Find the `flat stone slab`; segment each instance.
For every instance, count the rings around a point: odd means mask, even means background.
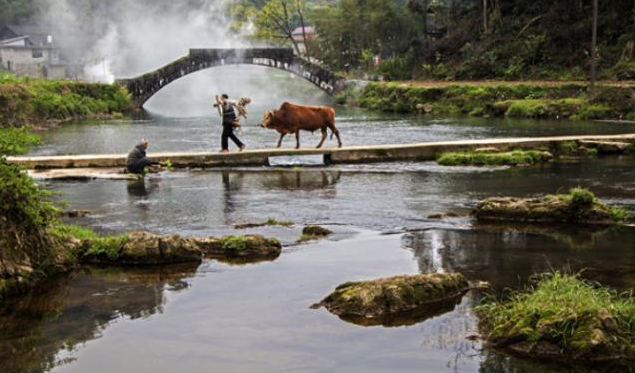
[[[242,152],[223,153],[213,152],[186,152],[152,153],[148,155],[150,159],[160,162],[170,161],[175,168],[200,167],[269,166],[269,157],[309,155],[323,155],[327,163],[360,163],[402,161],[433,161],[439,153],[489,147],[495,147],[501,151],[516,149],[533,149],[563,142],[576,141],[613,141],[629,143],[635,142],[635,134],[623,134],[621,135],[599,135],[488,139],[384,145],[354,146],[338,148],[322,148],[280,149],[276,148],[247,150]],[[126,154],[103,154],[99,155],[74,155],[26,157],[7,157],[8,162],[30,169],[79,168],[112,168],[125,166]]]
[[[113,180],[137,180],[144,177],[140,175],[125,173],[122,172],[122,168],[67,168],[65,169],[55,169],[33,170],[28,171],[29,176],[36,180],[94,180],[98,179]]]

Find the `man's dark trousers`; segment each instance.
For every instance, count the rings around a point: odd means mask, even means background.
[[[231,123],[223,123],[223,129],[221,139],[222,150],[228,150],[228,138],[230,138],[239,148],[243,146],[244,145],[233,132],[234,128],[233,124]]]

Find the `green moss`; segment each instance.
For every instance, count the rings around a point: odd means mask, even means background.
[[[294,222],[290,221],[280,220],[278,220],[274,218],[268,218],[266,222],[263,224],[270,226],[277,226],[290,227],[294,225]]]
[[[609,209],[609,214],[611,218],[618,222],[624,222],[631,218],[631,214],[627,209],[615,206],[610,206]]]
[[[487,335],[487,339],[494,342],[510,341],[549,342],[559,347],[564,355],[573,358],[584,358],[595,350],[607,355],[631,355],[635,353],[635,301],[631,295],[622,296],[606,288],[585,282],[576,276],[564,275],[557,272],[551,275],[539,276],[534,283],[524,291],[512,293],[507,300],[484,303],[475,308]]]
[[[595,196],[592,192],[587,189],[578,187],[571,189],[568,195],[564,195],[565,198],[570,198],[572,204],[579,206],[589,206],[596,202],[597,200]]]
[[[516,150],[509,152],[478,152],[474,151],[452,152],[448,152],[440,154],[437,159],[437,163],[441,165],[448,166],[472,165],[481,166],[508,165],[531,164],[549,161],[552,157],[550,153],[542,151],[532,150],[527,151],[521,150]]]

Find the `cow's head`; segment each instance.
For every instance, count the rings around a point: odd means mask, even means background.
[[[273,116],[274,114],[272,110],[267,110],[263,115],[262,119],[260,123],[260,126],[264,128],[269,128],[273,123]]]

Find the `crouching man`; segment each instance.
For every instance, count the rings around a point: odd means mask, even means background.
[[[162,165],[158,162],[152,161],[147,158],[146,154],[146,150],[148,147],[148,142],[146,139],[142,139],[130,152],[127,157],[126,163],[128,172],[138,174],[143,174],[145,167],[158,166]]]

